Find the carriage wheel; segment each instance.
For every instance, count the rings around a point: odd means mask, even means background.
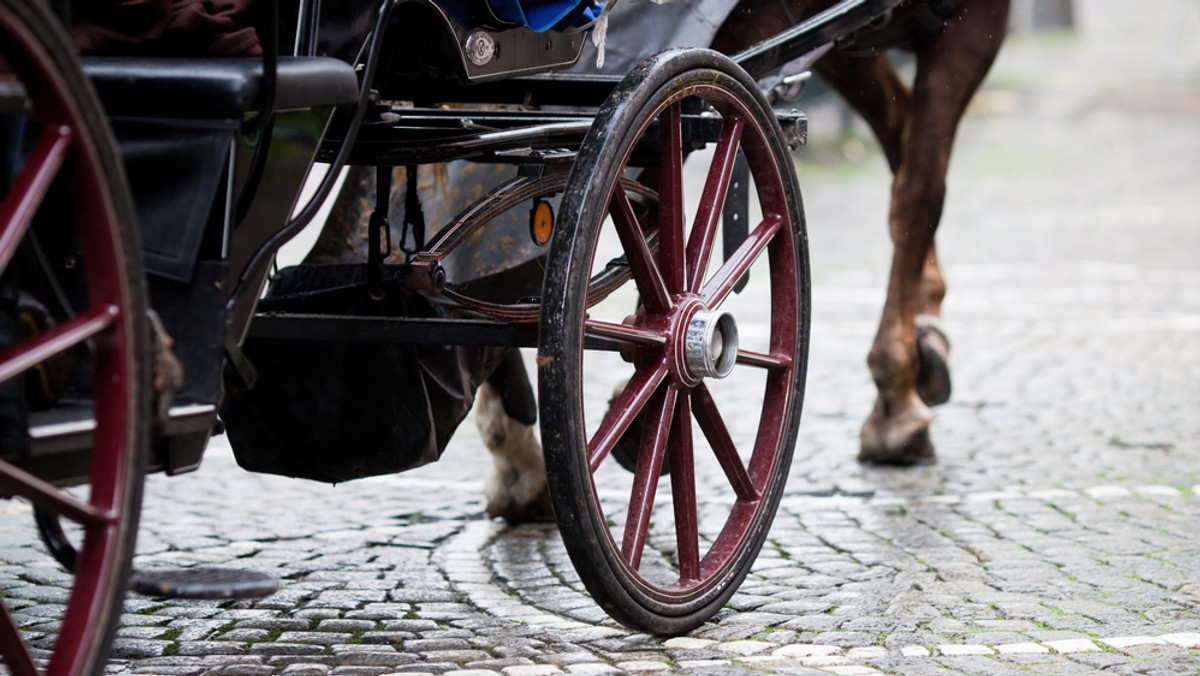
[[[7,598],[0,605],[0,653],[10,674],[100,674],[119,620],[138,519],[148,431],[148,395],[143,321],[145,306],[132,207],[121,164],[95,95],[81,72],[71,43],[53,15],[38,0],[0,1],[0,118],[0,149],[13,178],[0,188],[0,277],[6,294],[37,276],[42,287],[58,290],[59,319],[53,328],[19,336],[0,349],[0,385],[11,386],[26,373],[70,354],[83,354],[83,366],[70,392],[92,391],[90,397],[71,403],[61,399],[50,412],[17,414],[17,438],[28,438],[49,416],[76,429],[91,429],[91,447],[78,457],[66,452],[61,458],[82,459],[83,485],[66,490],[59,455],[41,463],[36,447],[30,459],[6,445],[0,465],[0,494],[19,496],[33,503],[43,518],[52,513],[65,527],[75,549],[74,573],[64,605],[55,623],[29,616]],[[36,619],[42,620],[35,630],[27,627]],[[54,565],[48,554],[44,570]]]
[[[803,216],[790,155],[775,119],[753,81],[724,56],[704,50],[672,50],[648,59],[626,78],[600,110],[573,167],[550,252],[543,299],[538,360],[543,443],[554,507],[565,545],[585,586],[607,613],[628,626],[657,633],[680,633],[712,617],[741,584],[763,543],[784,486],[798,427],[807,355],[809,285]],[[721,216],[733,165],[739,153],[747,159],[758,209],[751,209],[750,235],[723,259],[713,253],[724,226]],[[684,200],[683,149],[696,124],[720,126],[699,199]],[[618,182],[637,163],[658,187],[657,207],[640,206]],[[589,308],[588,281],[624,265],[634,282]],[[627,472],[612,456],[616,444],[633,443],[636,469]],[[702,153],[694,153],[688,167],[704,167]],[[739,294],[734,290],[748,274],[748,286]]]

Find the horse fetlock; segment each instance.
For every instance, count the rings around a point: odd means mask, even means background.
[[[913,392],[902,405],[889,405],[881,398],[876,400],[873,410],[864,424],[860,436],[861,448],[858,461],[877,464],[906,465],[934,461],[934,450],[927,430],[932,420],[932,412]]]
[[[894,336],[889,339],[877,338],[867,358],[867,364],[873,380],[882,396],[886,393],[902,392],[911,386],[911,375],[917,362],[917,358],[911,337]]]
[[[493,459],[493,469],[485,485],[486,509],[488,517],[501,517],[511,524],[552,519],[553,515],[547,485],[541,446],[534,433],[533,427],[509,417],[506,413],[499,393],[489,384],[485,383],[479,387],[476,400],[475,423]]]

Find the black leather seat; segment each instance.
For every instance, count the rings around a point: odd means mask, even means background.
[[[86,57],[83,69],[91,79],[109,115],[137,117],[239,118],[262,107],[263,61],[260,57],[207,58]],[[282,57],[278,58],[275,109],[281,111],[352,104],[358,96],[358,81],[354,68],[341,60],[325,57]]]
[[[216,199],[225,184],[230,154],[246,116],[262,109],[264,93],[263,58],[206,58],[86,57],[82,62],[107,112],[123,157],[142,232],[143,265],[149,274],[187,284],[192,281],[211,211],[225,202]],[[339,59],[320,57],[278,57],[275,106],[276,113],[317,109],[355,103],[359,94],[355,68]]]

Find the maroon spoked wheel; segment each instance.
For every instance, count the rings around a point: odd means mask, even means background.
[[[764,541],[784,487],[799,423],[808,345],[809,281],[803,214],[790,153],[775,118],[754,82],[727,58],[707,50],[672,50],[648,59],[632,72],[601,108],[572,168],[547,264],[538,355],[542,435],[553,502],[564,543],[585,586],[606,612],[625,625],[657,633],[681,633],[709,619],[730,597],[746,576]],[[721,254],[726,224],[722,214],[737,157],[744,156],[750,172],[749,235]],[[720,128],[708,151],[690,153],[687,171],[697,170],[698,194],[685,194],[684,150],[701,127]],[[623,267],[632,281],[600,300],[589,297],[589,281]],[[633,198],[625,184],[637,173],[659,193],[651,205]]]
[[[100,674],[120,616],[140,505],[149,411],[143,318],[145,306],[134,218],[123,169],[94,93],[82,74],[71,43],[53,15],[37,0],[0,1],[0,147],[6,180],[0,186],[0,294],[6,327],[18,326],[13,298],[23,292],[42,302],[56,321],[41,327],[8,330],[0,350],[0,386],[5,394],[0,451],[0,495],[26,500],[64,541],[74,552],[73,575],[60,611],[51,617],[26,612],[29,603],[6,591],[0,609],[0,655],[11,674]],[[78,366],[46,410],[26,410],[22,385],[29,373],[66,368],[74,361]],[[90,430],[87,448],[40,448],[36,442],[46,429]],[[21,574],[52,580],[55,562],[48,553],[45,562],[27,562]]]

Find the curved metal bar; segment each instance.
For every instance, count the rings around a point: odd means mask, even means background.
[[[339,175],[347,160],[364,118],[368,99],[392,7],[391,0],[381,0],[372,34],[364,50],[365,60],[359,94],[342,145],[314,194],[305,207],[262,245],[249,260],[239,275],[238,287],[232,295],[231,304],[236,305],[244,293],[258,291],[246,289],[246,284],[262,266],[264,258],[273,256],[280,246],[302,230],[316,214],[336,184]],[[242,334],[241,327],[237,328],[236,334]]]
[[[501,214],[521,203],[536,197],[561,193],[566,183],[566,174],[554,174],[546,177],[534,178],[520,176],[509,180],[490,190],[488,194],[471,204],[432,237],[426,248],[420,255],[442,259],[474,233]]]
[[[489,195],[472,204],[436,235],[428,249],[420,254],[419,259],[439,261],[470,235],[504,212],[522,202],[537,196],[561,191],[566,176],[551,176],[539,179],[518,178],[503,184]],[[489,318],[516,323],[536,323],[542,306],[537,303],[499,303],[481,300],[459,293],[451,285],[441,290],[441,295],[461,308]],[[588,308],[600,302],[631,279],[631,272],[628,264],[618,259],[610,262],[603,271],[593,276],[589,284]],[[633,180],[623,178],[620,183],[628,193],[657,202],[657,192]],[[649,251],[657,249],[657,234],[651,234],[646,242]]]

